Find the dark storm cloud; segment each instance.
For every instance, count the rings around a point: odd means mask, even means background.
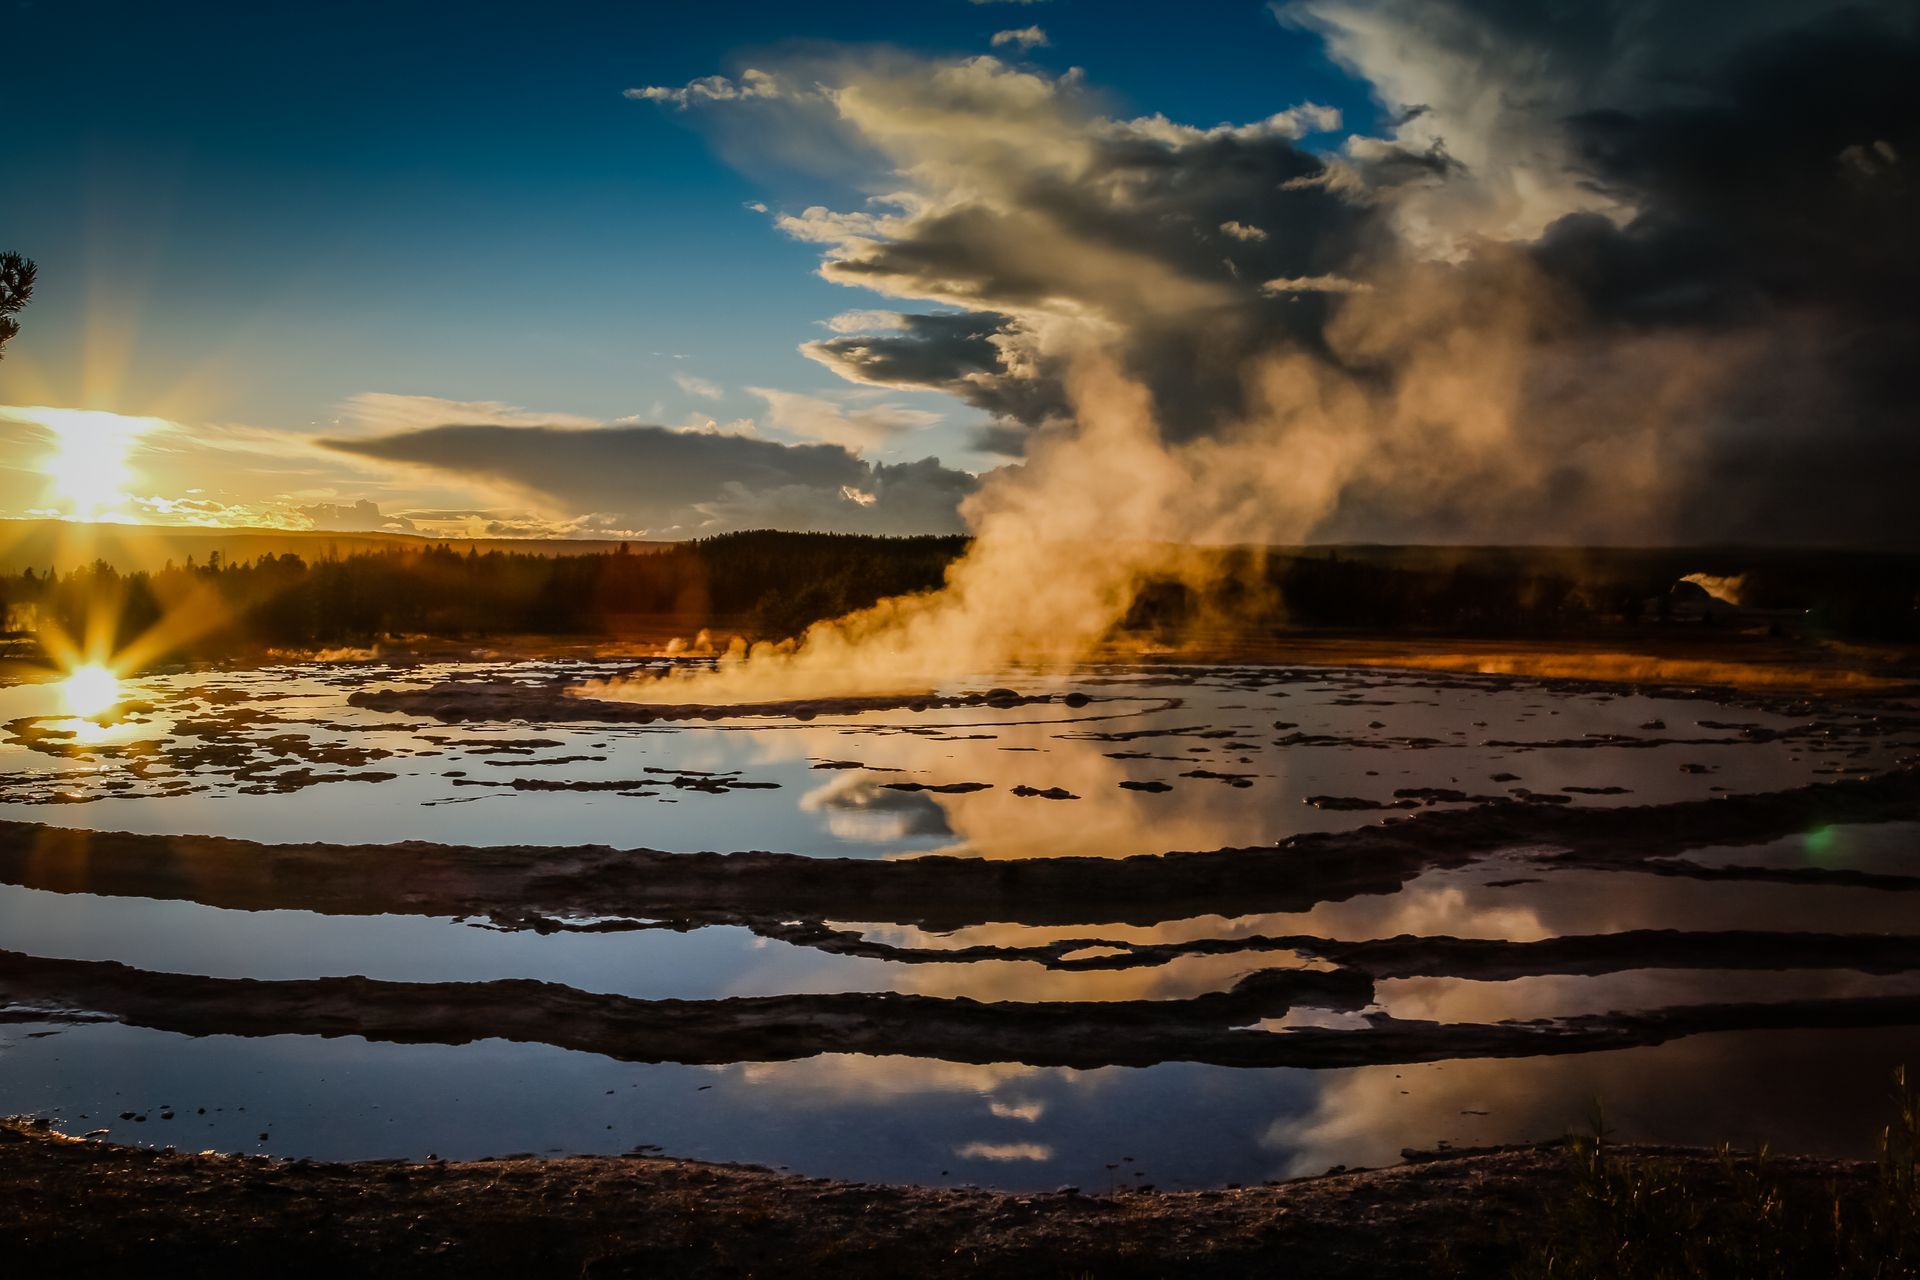
[[[1565,219],[1549,228],[1534,251],[1542,266],[1580,291],[1596,320],[1650,329],[1712,328],[1766,335],[1767,355],[1729,396],[1702,468],[1711,514],[1696,509],[1682,526],[1698,537],[1920,545],[1908,492],[1920,470],[1912,371],[1919,366],[1920,213],[1920,10],[1841,9],[1739,46],[1689,79],[1689,100],[1642,107],[1611,105],[1573,115],[1566,123],[1577,170],[1638,211],[1619,226],[1592,216]]]
[[[1063,360],[1034,339],[1047,314],[1068,310],[1110,320],[1119,333],[1127,368],[1152,386],[1168,425],[1181,433],[1201,430],[1240,407],[1240,367],[1251,354],[1278,342],[1314,344],[1329,304],[1321,296],[1275,294],[1261,287],[1271,279],[1319,278],[1345,270],[1378,230],[1370,208],[1327,185],[1327,167],[1281,131],[1207,134],[1166,128],[1117,130],[1097,139],[1083,168],[1026,173],[1005,193],[916,218],[907,232],[828,260],[821,271],[829,280],[905,297],[939,297],[986,306],[965,314],[904,316],[904,332],[882,336],[853,335],[807,344],[805,352],[854,380],[942,390],[1014,423],[1032,425],[1064,412]]]
[[[825,279],[946,308],[884,334],[843,334],[803,349],[850,380],[947,391],[994,415],[981,444],[1018,455],[1032,426],[1069,417],[1068,372],[1091,350],[1147,389],[1164,443],[1227,440],[1254,460],[1261,440],[1312,465],[1272,462],[1276,480],[1311,473],[1281,499],[1321,513],[1305,532],[1321,537],[1809,541],[1920,545],[1906,494],[1916,470],[1910,371],[1920,363],[1916,166],[1920,161],[1920,19],[1911,2],[1840,8],[1813,0],[1647,4],[1633,0],[1290,0],[1274,12],[1323,35],[1333,56],[1373,85],[1390,122],[1384,134],[1308,149],[1334,123],[1321,108],[1301,107],[1255,124],[1206,128],[1106,115],[1074,76],[1051,78],[984,58],[941,63],[877,56],[772,79],[764,99],[881,157],[899,191],[850,214],[812,208],[780,224],[822,247]]]
[[[809,343],[802,349],[851,380],[881,385],[962,386],[968,377],[998,371],[999,353],[991,338],[1006,327],[1010,318],[987,312],[955,315],[899,315],[890,317],[898,331],[884,336],[859,335]]]
[[[960,527],[955,507],[975,483],[972,475],[947,469],[933,459],[901,464],[873,464],[834,444],[787,445],[738,435],[679,431],[645,425],[586,428],[530,425],[450,424],[365,439],[330,441],[330,447],[362,456],[427,467],[539,495],[567,511],[611,518],[619,528],[680,536],[770,525],[800,530],[840,529],[882,533],[955,531]]]
[[[1021,376],[1010,374],[1004,362],[1003,346],[1022,342],[1018,322],[1005,314],[989,313],[903,314],[893,317],[894,331],[882,334],[852,334],[802,344],[801,352],[854,383],[945,392],[993,416],[994,420],[975,431],[975,447],[985,452],[1019,456],[1027,438],[1026,427],[1068,412],[1057,360],[1039,360]]]
[[[1500,265],[1487,240],[1523,246],[1553,300],[1540,307],[1535,364],[1569,371],[1558,387],[1537,390],[1527,410],[1546,438],[1587,401],[1620,400],[1620,437],[1643,428],[1658,441],[1669,499],[1644,537],[1920,546],[1906,493],[1920,460],[1912,419],[1911,371],[1920,360],[1913,299],[1920,277],[1914,161],[1920,158],[1920,11],[1908,3],[1754,2],[1519,4],[1498,0],[1290,0],[1275,12],[1325,35],[1336,58],[1372,82],[1389,108],[1408,108],[1385,138],[1349,144],[1356,173],[1378,189],[1369,161],[1388,150],[1445,157],[1447,172],[1382,196],[1411,251],[1451,253],[1465,288]],[[1542,468],[1540,488],[1571,512],[1609,499],[1609,475],[1567,460]],[[1407,514],[1351,491],[1342,502],[1343,531],[1407,523]],[[1652,370],[1688,369],[1694,384],[1666,404]],[[1438,527],[1460,516],[1454,493],[1432,510]],[[1638,380],[1647,390],[1639,407],[1619,394]]]
[[[1847,319],[1891,321],[1910,317],[1920,272],[1920,201],[1913,163],[1920,149],[1920,19],[1849,10],[1736,51],[1726,64],[1698,77],[1698,103],[1636,110],[1616,107],[1576,114],[1566,122],[1580,170],[1642,211],[1618,230],[1598,219],[1550,229],[1541,246],[1541,260],[1581,286],[1601,314],[1650,321],[1765,319],[1773,307],[1828,307]]]

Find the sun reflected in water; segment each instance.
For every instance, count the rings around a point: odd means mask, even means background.
[[[75,669],[60,685],[62,700],[68,712],[75,716],[86,718],[97,716],[113,707],[120,700],[121,692],[120,680],[112,671],[97,663],[90,663]]]

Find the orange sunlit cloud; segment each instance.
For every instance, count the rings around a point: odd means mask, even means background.
[[[450,511],[470,521],[500,507],[506,496],[495,489],[372,462],[328,448],[308,433],[230,424],[186,424],[160,417],[44,405],[0,406],[0,519],[38,518],[80,522],[196,527],[285,529],[337,528],[327,518],[369,502],[389,521],[366,520],[354,527],[443,532],[403,518],[408,510]],[[533,522],[532,533],[544,533],[544,513],[522,514],[523,502],[507,506],[514,518]]]

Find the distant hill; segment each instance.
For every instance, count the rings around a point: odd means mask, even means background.
[[[250,561],[265,555],[295,554],[305,559],[337,558],[363,552],[448,545],[461,549],[496,550],[555,557],[610,553],[622,544],[613,540],[435,538],[418,535],[374,532],[348,533],[247,528],[221,529],[8,519],[0,521],[0,574],[17,574],[29,568],[41,573],[52,567],[62,573],[103,559],[122,572],[159,570],[170,561],[183,565],[189,556],[203,564],[216,552],[226,561]],[[657,550],[674,544],[662,542],[629,542],[632,552]]]

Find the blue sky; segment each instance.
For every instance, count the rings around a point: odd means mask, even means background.
[[[1147,393],[1161,454],[1113,476],[1200,465],[1195,435],[1273,436],[1167,536],[1419,540],[1771,536],[1809,473],[1845,492],[1904,439],[1896,329],[1912,154],[1911,63],[1920,38],[1910,2],[1867,0],[1839,14],[1819,0],[1515,4],[1508,0],[925,0],[847,3],[157,5],[101,0],[0,0],[9,57],[0,244],[39,260],[40,289],[0,367],[0,512],[319,524],[399,511],[423,529],[675,536],[733,528],[957,529],[1011,491],[984,473],[1034,456],[1035,433],[1086,429],[1073,379],[1103,358]],[[1575,301],[1592,351],[1574,383],[1551,376],[1572,330],[1497,326],[1554,296]],[[1891,490],[1858,523],[1872,542],[1907,512]],[[124,466],[125,485],[81,484],[92,453]],[[1755,492],[1737,503],[1688,500],[1732,475]],[[1475,300],[1503,261],[1537,274]],[[1308,360],[1314,388],[1272,384],[1286,361]],[[1048,39],[1032,50],[993,37],[1033,23]],[[869,308],[908,312],[827,328],[832,317]],[[1296,447],[1331,386],[1345,399]],[[1308,486],[1298,457],[1328,460]]]
[[[1052,41],[1031,60],[1057,71],[1078,64],[1124,108],[1199,123],[1251,119],[1310,98],[1366,116],[1365,90],[1331,67],[1311,36],[1283,28],[1258,0],[1176,5],[1055,0],[1049,3],[642,3],[538,6],[390,4],[184,6],[33,0],[12,5],[9,42],[36,51],[11,89],[8,158],[0,178],[7,242],[39,260],[41,292],[0,381],[34,382],[35,402],[296,428],[330,421],[343,398],[371,390],[502,402],[598,417],[746,416],[764,407],[738,387],[832,390],[839,380],[795,351],[829,315],[873,300],[815,277],[816,250],[788,239],[743,204],[762,199],[777,211],[848,194],[802,174],[735,172],[686,114],[621,97],[622,89],[726,71],[804,41],[883,42],[932,53],[984,52],[994,31],[1042,22]],[[730,389],[718,403],[682,392],[671,375],[687,372]],[[96,352],[121,333],[125,359],[98,355],[92,386],[85,373],[90,327]],[[904,400],[966,417],[942,396],[907,394]]]

